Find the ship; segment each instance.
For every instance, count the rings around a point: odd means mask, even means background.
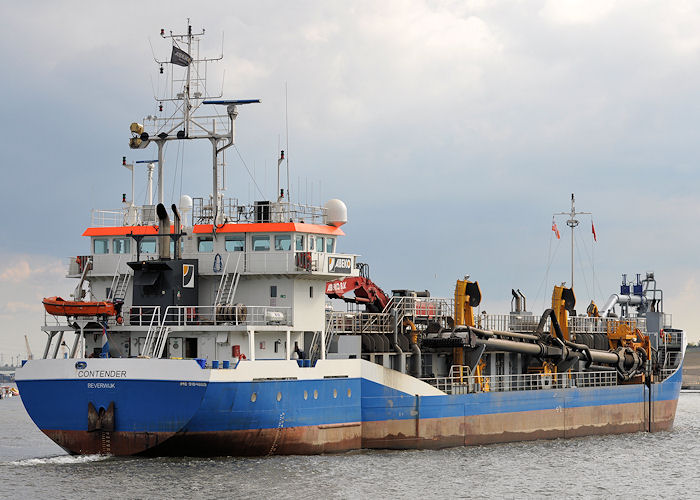
[[[225,151],[235,144],[235,123],[240,111],[261,102],[257,99],[227,99],[206,93],[206,67],[219,59],[202,57],[199,47],[204,31],[194,33],[189,22],[183,34],[161,31],[162,42],[172,46],[170,57],[156,62],[175,94],[157,97],[158,112],[130,125],[131,154],[146,156],[149,145],[157,148],[157,159],[122,160],[132,179],[131,200],[124,193],[120,209],[92,211],[91,223],[83,233],[88,250],[68,259],[67,277],[78,282],[70,298],[45,298],[43,355],[24,362],[15,375],[25,409],[38,428],[68,453],[159,456],[264,456],[276,454],[315,454],[364,449],[424,449],[594,435],[663,431],[672,428],[681,385],[686,333],[673,327],[653,272],[624,276],[620,286],[600,308],[594,303],[577,312],[573,281],[553,287],[551,305],[539,315],[529,310],[524,292],[512,289],[511,311],[493,315],[479,309],[482,298],[480,284],[466,275],[455,280],[454,296],[434,297],[426,290],[395,289],[388,293],[371,279],[368,265],[342,247],[348,207],[337,198],[320,206],[292,202],[289,183],[280,183],[289,167],[283,151],[276,152],[279,186],[274,198],[246,204],[225,196]],[[199,198],[185,195],[167,208],[164,193],[164,148],[169,142],[209,141],[213,152],[205,167],[212,172],[212,192]],[[147,176],[147,198],[142,206],[134,202],[134,175],[140,167]],[[567,222],[573,232],[578,222],[573,196]],[[157,168],[156,201],[152,177]]]

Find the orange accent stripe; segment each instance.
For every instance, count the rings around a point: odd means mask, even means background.
[[[272,232],[299,232],[315,234],[324,234],[342,236],[346,234],[340,229],[333,226],[301,223],[244,223],[240,224],[226,224],[217,229],[217,233],[241,233]],[[86,229],[82,236],[114,236],[127,235],[131,233],[138,235],[158,235],[158,226],[117,226],[115,227],[91,227]],[[211,234],[213,225],[209,224],[203,225],[195,225],[193,231],[196,234]],[[171,225],[171,231],[175,230]]]

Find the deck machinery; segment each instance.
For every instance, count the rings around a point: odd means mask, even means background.
[[[514,290],[511,312],[506,315],[475,314],[475,308],[482,302],[479,284],[466,278],[456,282],[454,299],[434,298],[426,291],[395,290],[390,299],[380,290],[373,295],[385,298],[381,312],[376,311],[378,302],[371,302],[364,312],[354,307],[345,312],[329,311],[329,324],[333,333],[329,357],[360,357],[426,380],[450,392],[454,390],[471,392],[513,389],[535,389],[545,385],[561,383],[563,377],[570,378],[570,373],[607,372],[615,375],[621,383],[650,383],[663,377],[677,366],[682,354],[680,331],[665,326],[669,318],[664,317],[661,291],[657,289],[653,273],[648,273],[643,281],[637,274],[637,284],[629,285],[624,275],[620,294],[614,294],[607,302],[602,316],[592,301],[585,315],[577,315],[575,309],[576,300],[572,288],[554,286],[551,307],[538,316],[527,310],[524,293]],[[327,295],[354,304],[367,304],[367,290],[377,290],[377,286],[365,275],[362,279],[350,278],[327,283]],[[344,295],[354,289],[356,298]],[[620,305],[620,315],[615,312],[615,305]]]

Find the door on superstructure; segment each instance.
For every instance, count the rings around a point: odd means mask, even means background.
[[[183,345],[183,338],[177,337],[169,337],[168,339],[167,352],[167,356],[171,358],[183,358],[183,354],[184,350]]]
[[[195,337],[193,338],[184,338],[184,357],[188,359],[198,358],[197,340],[199,340]]]

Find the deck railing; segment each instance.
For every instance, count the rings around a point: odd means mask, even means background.
[[[255,326],[272,325],[291,326],[293,322],[292,311],[291,307],[255,306],[169,306],[161,321],[159,307],[133,306],[125,316],[125,324],[132,326],[148,326],[151,322],[152,314],[158,315],[158,324],[172,326],[240,325]]]
[[[581,388],[611,386],[617,385],[618,377],[615,371],[578,372],[551,374],[487,375],[483,376],[471,375],[461,375],[452,369],[452,376],[442,377],[422,378],[422,380],[449,394],[462,394],[480,392],[497,392],[520,391],[572,388]]]

